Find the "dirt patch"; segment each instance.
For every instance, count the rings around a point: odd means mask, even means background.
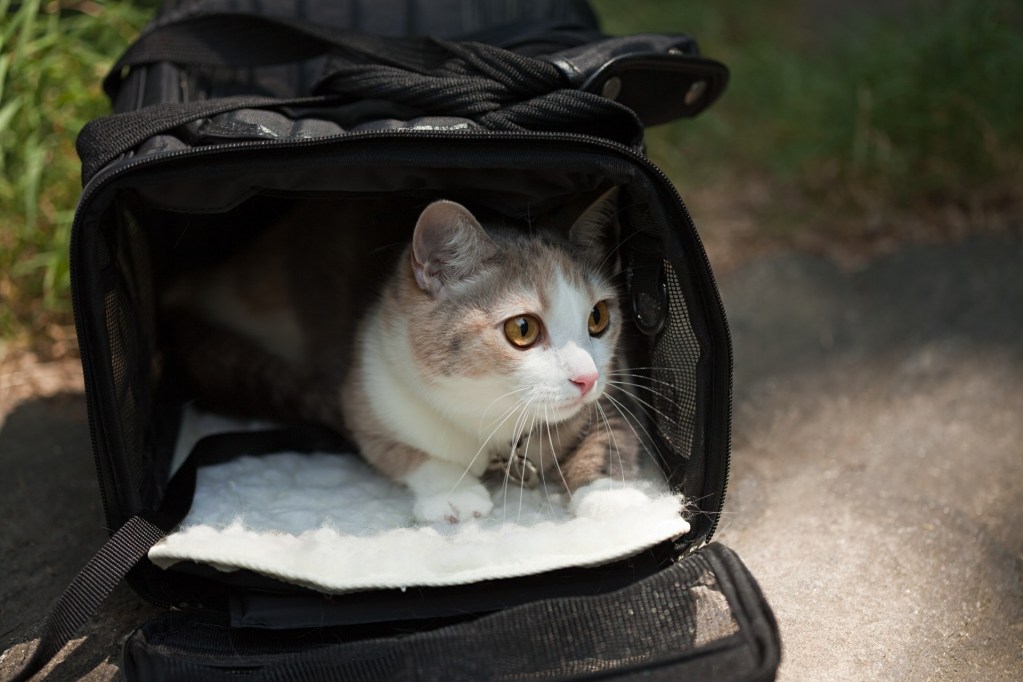
[[[50,360],[43,360],[33,352],[23,349],[0,349],[0,426],[6,417],[19,403],[36,398],[46,398],[65,393],[75,393],[84,391],[84,380],[80,360],[76,353],[66,352],[60,357]]]

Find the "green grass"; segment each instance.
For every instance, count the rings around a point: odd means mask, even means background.
[[[78,160],[73,145],[78,131],[85,122],[110,110],[99,86],[103,75],[151,13],[129,2],[87,2],[75,3],[0,0],[0,302],[0,342],[40,342],[44,347],[52,337],[63,336],[70,323],[68,265],[67,252],[71,218],[80,188]]]

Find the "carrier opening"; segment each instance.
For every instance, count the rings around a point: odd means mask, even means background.
[[[435,526],[415,522],[406,488],[350,454],[293,452],[262,453],[200,469],[196,497],[180,531],[153,549],[150,559],[162,567],[199,562],[224,570],[246,569],[288,583],[332,593],[426,585],[448,585],[517,576],[617,560],[656,545],[667,545],[690,530],[676,492],[684,487],[694,441],[700,349],[672,259],[649,215],[648,187],[636,182],[614,185],[605,174],[525,169],[483,172],[457,168],[396,170],[391,166],[368,168],[351,165],[338,168],[301,168],[290,174],[235,176],[233,181],[215,182],[200,176],[169,185],[156,173],[152,183],[126,188],[103,233],[112,248],[115,274],[106,293],[108,328],[117,394],[121,407],[121,438],[138,444],[135,460],[125,462],[141,507],[155,504],[196,442],[209,434],[274,429],[286,424],[260,414],[241,416],[209,407],[183,369],[165,303],[181,276],[214,268],[255,247],[291,215],[320,216],[318,229],[294,231],[295,239],[319,239],[325,232],[347,231],[355,257],[345,265],[347,294],[358,301],[353,328],[374,300],[412,238],[418,215],[436,199],[458,202],[487,221],[523,226],[537,225],[569,204],[617,185],[621,198],[616,206],[615,285],[623,321],[621,348],[636,399],[623,413],[643,447],[641,481],[609,485],[605,502],[583,505],[559,482],[534,488],[489,482],[495,509],[488,511],[490,544],[481,539],[482,520]],[[663,293],[663,319],[652,336],[636,327],[633,288]],[[364,543],[326,559],[308,560],[340,534]],[[472,560],[459,566],[450,547],[460,539],[473,547]],[[304,275],[315,281],[317,259],[330,257],[313,242]],[[390,517],[377,545],[369,544],[367,525]],[[379,563],[367,574],[367,557],[389,557],[396,573],[388,576]],[[253,288],[267,287],[267,275],[254,265],[249,272]],[[277,486],[278,509],[259,500],[269,486]],[[409,555],[420,557],[418,574],[403,573]],[[348,499],[364,516],[337,508],[339,498]],[[560,525],[565,533],[542,537],[536,529]],[[280,565],[264,565],[267,558],[290,560]],[[556,439],[556,429],[536,438]]]

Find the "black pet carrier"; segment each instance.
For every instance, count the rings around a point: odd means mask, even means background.
[[[725,317],[707,259],[685,206],[671,183],[643,154],[643,127],[695,115],[714,101],[726,86],[727,70],[699,54],[691,37],[664,34],[606,37],[586,3],[446,0],[442,2],[199,0],[168,4],[111,71],[104,84],[116,113],[86,125],[79,139],[84,185],[71,242],[72,287],[96,464],[111,538],[60,599],[23,674],[37,670],[59,650],[124,576],[140,596],[170,610],[126,639],[121,672],[130,680],[271,679],[532,679],[536,678],[771,679],[779,661],[775,622],[756,584],[733,553],[710,542],[722,506],[728,471],[732,357]],[[368,571],[365,581],[334,587],[302,572],[315,561],[306,546],[274,545],[252,554],[244,539],[249,528],[214,527],[195,555],[167,553],[200,495],[205,473],[242,460],[255,472],[276,452],[333,464],[358,458],[334,453],[345,446],[332,431],[300,424],[216,427],[191,412],[191,395],[169,353],[159,300],[166,285],[180,269],[226,256],[293,204],[385,198],[396,206],[450,197],[518,216],[535,215],[612,184],[620,190],[622,301],[642,383],[658,386],[643,403],[642,430],[658,457],[657,476],[686,502],[669,527],[638,548],[619,550],[610,534],[578,562],[521,568],[456,581],[392,579]],[[410,540],[380,553],[396,564],[430,564]],[[626,535],[641,535],[656,524],[632,523]],[[298,561],[267,571],[261,561]]]

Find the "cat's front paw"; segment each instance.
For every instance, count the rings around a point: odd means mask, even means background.
[[[455,489],[449,492],[420,497],[415,500],[414,514],[417,521],[424,523],[444,522],[453,524],[485,516],[493,509],[493,503],[489,493],[482,484],[477,483]]]
[[[632,484],[606,479],[599,479],[577,489],[574,493],[569,506],[573,513],[578,517],[609,518],[621,515],[631,509],[643,506],[650,502],[650,497]]]

